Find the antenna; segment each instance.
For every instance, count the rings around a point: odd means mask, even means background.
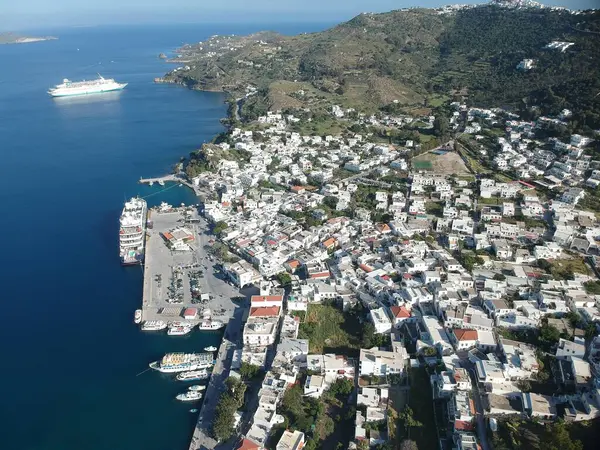
[[[98,73],[97,73],[100,79],[104,80],[104,78]]]

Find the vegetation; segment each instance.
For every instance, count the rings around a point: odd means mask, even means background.
[[[508,420],[500,420],[498,423],[499,427],[497,432],[493,433],[491,441],[495,450],[515,450],[524,448],[558,450],[582,450],[584,447],[581,441],[572,437],[574,427],[578,425],[570,425],[563,422],[558,422],[550,424],[544,424],[534,421],[513,418]]]
[[[229,377],[225,382],[227,387],[220,397],[216,409],[214,419],[212,426],[212,431],[215,438],[219,441],[225,441],[233,435],[234,416],[236,411],[244,404],[244,395],[246,387],[239,379]]]
[[[277,273],[276,277],[278,281],[281,285],[285,287],[290,285],[292,281],[291,275],[286,272],[282,272],[278,274]]]
[[[242,362],[241,366],[238,372],[243,380],[246,381],[255,379],[261,375],[262,369],[258,366],[244,362]]]
[[[585,283],[584,284],[585,289],[588,294],[596,295],[600,295],[600,281],[596,280],[592,281],[589,281]]]
[[[359,333],[361,329],[358,319],[355,315],[348,313],[342,311],[333,304],[309,304],[305,320],[300,325],[299,334],[299,338],[304,339],[309,339],[310,353],[322,353],[332,351],[348,354],[357,354],[357,350],[360,346]]]

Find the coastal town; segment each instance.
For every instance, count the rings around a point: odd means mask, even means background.
[[[177,262],[166,262],[155,248],[147,253],[147,266],[191,266],[200,261],[214,281],[198,296],[225,321],[238,312],[227,327],[215,372],[189,449],[212,448],[264,449],[337,448],[501,448],[505,439],[527,446],[528,436],[546,427],[545,439],[600,416],[600,324],[598,264],[599,206],[595,189],[600,183],[600,162],[595,149],[598,132],[587,135],[564,132],[572,112],[564,109],[559,116],[525,120],[503,109],[472,108],[461,102],[450,102],[448,120],[442,124],[439,117],[380,113],[368,115],[333,104],[329,111],[330,120],[343,124],[344,133],[319,135],[296,132],[305,117],[273,110],[253,121],[241,122],[195,152],[176,176],[196,191],[201,204],[177,221],[154,221],[149,247],[162,245]],[[442,143],[432,149],[408,138],[399,146],[368,130],[378,127],[400,130],[417,123],[420,131],[441,130]],[[144,316],[154,319],[167,312],[196,323],[204,306],[182,293],[180,305],[162,305],[152,310],[144,299]],[[166,210],[153,215],[175,214]]]

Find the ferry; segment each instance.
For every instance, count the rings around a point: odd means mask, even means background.
[[[134,323],[137,324],[141,323],[142,317],[142,310],[139,309],[135,311],[134,318]]]
[[[176,399],[180,401],[196,401],[201,399],[203,395],[201,392],[195,391],[187,391],[187,392],[180,394],[176,396]]]
[[[119,251],[122,265],[129,265],[142,264],[144,257],[147,216],[147,205],[146,201],[140,198],[133,198],[125,204],[120,218],[119,245]]]
[[[191,371],[179,373],[176,378],[179,381],[189,381],[206,380],[211,376],[207,370],[194,370],[196,371]]]
[[[95,80],[83,81],[74,82],[68,79],[63,79],[63,83],[55,86],[55,87],[48,90],[48,94],[53,97],[61,97],[83,95],[93,94],[123,90],[127,85],[127,83],[119,83],[112,79],[106,79],[98,74],[99,78]]]
[[[197,385],[193,385],[189,387],[188,386],[188,390],[193,391],[201,391],[205,390],[205,386]]]
[[[168,353],[159,361],[152,362],[149,367],[158,371],[168,373],[191,371],[211,367],[214,363],[213,355],[209,353]]]
[[[203,349],[207,352],[213,352],[217,351],[217,348],[213,346],[209,346],[211,347],[206,347]]]
[[[146,321],[142,324],[141,329],[144,331],[158,331],[163,330],[167,328],[167,323],[163,321],[159,320],[149,320],[151,321]]]
[[[218,330],[224,327],[225,325],[223,322],[211,320],[204,320],[198,325],[199,330],[210,331]]]

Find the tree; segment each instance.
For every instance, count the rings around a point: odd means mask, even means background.
[[[333,196],[325,196],[323,200],[323,204],[331,209],[335,210],[338,202],[338,198]]]
[[[292,283],[292,279],[290,275],[286,272],[282,272],[278,274],[277,273],[276,277],[279,282],[282,286],[288,286]]]
[[[555,326],[544,323],[540,328],[540,333],[539,340],[540,338],[540,343],[544,345],[548,348],[552,346],[558,342],[560,338],[560,332]]]
[[[595,295],[599,295],[600,293],[600,281],[589,281],[584,283],[585,291],[589,294]]]
[[[371,348],[374,346],[375,336],[375,329],[374,325],[370,322],[365,322],[363,327],[362,334],[362,348]]]
[[[537,262],[538,267],[543,270],[547,272],[550,272],[552,265],[545,259],[538,259]]]
[[[506,276],[500,273],[496,273],[495,275],[494,273],[493,279],[497,281],[502,281],[506,280]]]
[[[434,121],[434,134],[439,137],[446,137],[448,132],[448,120],[445,115],[444,115],[440,113],[436,117]]]
[[[213,229],[213,233],[217,235],[221,234],[228,226],[228,224],[224,221],[219,221],[214,225]]]
[[[250,380],[254,378],[261,373],[261,368],[258,366],[244,362],[242,362],[239,372],[240,376],[245,380]]]
[[[400,444],[400,446],[399,450],[418,450],[418,446],[417,446],[416,442],[408,439],[404,439]]]

